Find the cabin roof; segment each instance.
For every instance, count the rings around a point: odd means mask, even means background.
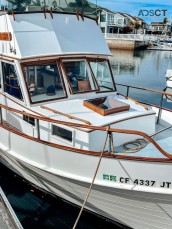
[[[85,54],[110,55],[110,52],[101,31],[99,27],[94,20],[87,18],[82,19],[79,15],[79,21],[76,15],[66,14],[61,14],[55,13],[52,18],[50,14],[46,12],[46,16],[42,13],[27,13],[25,14],[15,14],[15,21],[12,15],[4,15],[0,17],[0,23],[3,24],[3,32],[11,32],[13,37],[10,46],[9,41],[3,44],[7,47],[0,51],[8,55],[14,55],[10,51],[10,47],[15,47],[16,51],[16,57],[22,58],[38,56],[44,56],[68,54]],[[6,25],[8,22],[8,26]]]

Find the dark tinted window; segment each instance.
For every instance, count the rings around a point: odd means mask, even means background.
[[[72,142],[72,131],[67,130],[63,128],[53,125],[52,126],[52,135],[55,135],[67,140],[71,142]]]
[[[23,120],[34,126],[35,126],[35,119],[26,115],[23,115]]]
[[[14,65],[8,63],[2,62],[2,69],[4,84],[4,91],[13,96],[19,99],[23,100],[23,99],[20,86],[18,80],[16,72]]]

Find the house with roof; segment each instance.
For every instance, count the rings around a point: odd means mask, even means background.
[[[113,12],[108,9],[104,8],[101,8],[100,18],[99,20],[99,24],[103,33],[119,33],[121,32],[123,27],[124,27],[128,24],[129,20],[129,19],[122,14],[118,12]]]
[[[172,31],[172,24],[170,24],[170,22],[166,24],[165,24],[162,22],[151,22],[151,23],[148,29],[149,33],[156,34],[170,34]]]
[[[139,32],[136,30],[140,29],[142,31],[145,26],[146,23],[141,18],[130,15],[125,13],[117,12],[110,11],[110,10],[105,8],[101,8],[99,23],[102,31],[104,33],[135,33]]]

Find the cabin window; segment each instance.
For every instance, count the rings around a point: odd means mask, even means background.
[[[26,115],[23,115],[23,120],[34,126],[35,126],[35,119]]]
[[[1,82],[2,78],[1,71],[0,74],[0,90],[2,86],[1,87]]]
[[[52,126],[52,135],[54,135],[62,138],[71,142],[72,142],[72,131],[70,131],[61,127],[53,125]]]
[[[87,62],[83,60],[77,60],[79,61],[74,60],[76,61],[65,61],[63,62],[66,72],[68,81],[70,85],[70,89],[71,89],[73,93],[87,92],[95,90],[98,90],[98,88],[92,76]]]
[[[4,84],[4,91],[11,95],[12,96],[17,98],[23,100],[23,97],[21,91],[20,85],[18,81],[16,70],[14,65],[4,62],[2,62],[2,69]]]
[[[24,73],[29,93],[32,102],[39,102],[43,101],[48,100],[58,99],[66,97],[66,94],[60,72],[55,61],[51,63],[45,63],[33,65],[25,65],[24,68]]]
[[[90,61],[90,65],[91,67],[98,84],[100,91],[110,91],[114,90],[114,85],[112,77],[108,63],[106,60],[101,61],[97,60],[93,61]]]

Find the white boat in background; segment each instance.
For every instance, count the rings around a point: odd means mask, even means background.
[[[49,10],[41,12],[23,11],[4,12],[0,17],[1,32],[0,37],[0,74],[1,78],[0,97],[0,162],[39,188],[49,193],[60,197],[70,202],[109,219],[119,222],[129,227],[143,229],[172,229],[172,119],[171,110],[162,108],[162,103],[158,106],[151,106],[140,103],[128,97],[130,88],[136,88],[125,85],[120,85],[126,87],[126,95],[121,95],[116,91],[116,87],[108,59],[110,53],[101,31],[95,20],[85,17],[79,13],[66,13]],[[138,88],[152,93],[158,93],[163,96],[167,93],[148,89]]]
[[[164,51],[162,50],[167,51],[172,51],[172,43],[171,42],[167,43],[169,42],[163,42],[157,41],[159,42],[153,42],[146,48],[149,50],[161,50]]]
[[[165,76],[166,78],[166,85],[165,92],[172,94],[172,70],[171,69],[167,69]],[[166,95],[166,97],[169,103],[170,102],[172,101],[172,97],[170,95]]]

